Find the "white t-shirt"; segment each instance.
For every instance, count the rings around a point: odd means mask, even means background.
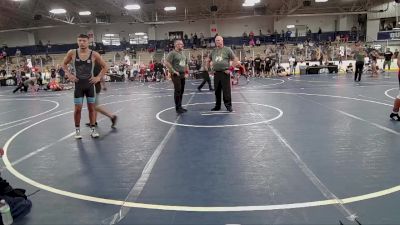
[[[132,70],[135,71],[139,71],[139,64],[136,63],[132,65]]]
[[[292,67],[294,65],[295,61],[296,61],[294,57],[290,57],[289,59],[289,63]]]

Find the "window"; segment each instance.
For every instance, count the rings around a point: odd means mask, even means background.
[[[129,38],[130,40],[129,39],[130,44],[134,45],[143,44],[148,44],[148,37],[147,33],[137,32],[139,33],[129,34]]]
[[[397,24],[396,17],[393,17],[389,18],[384,18],[380,19],[380,26],[379,30],[382,31],[390,31],[397,27]]]
[[[120,39],[119,34],[105,34],[103,35],[102,36],[102,43],[105,45],[112,45],[119,46],[120,44]]]

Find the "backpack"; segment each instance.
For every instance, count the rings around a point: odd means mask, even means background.
[[[14,220],[21,218],[28,214],[30,212],[32,205],[32,203],[27,197],[25,193],[27,191],[23,189],[14,188],[10,186],[8,182],[0,177],[0,199],[4,199],[10,207],[11,213]],[[0,213],[0,225],[3,225],[1,215]]]

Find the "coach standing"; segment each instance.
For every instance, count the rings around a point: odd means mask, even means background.
[[[230,74],[229,69],[231,60],[233,61],[232,65],[234,66],[238,64],[238,61],[233,51],[229,47],[224,47],[223,38],[220,36],[216,36],[215,41],[216,47],[210,55],[210,61],[212,68],[214,72],[214,82],[216,101],[215,107],[210,111],[219,111],[221,108],[221,90],[223,93],[223,98],[226,109],[230,112],[232,112],[231,89]]]

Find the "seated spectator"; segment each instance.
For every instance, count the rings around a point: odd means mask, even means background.
[[[249,46],[254,47],[255,45],[254,39],[251,39],[249,42]]]
[[[211,41],[210,46],[212,48],[216,47],[215,46],[215,42],[213,41]]]
[[[20,57],[21,56],[21,52],[18,48],[16,51],[16,57]]]
[[[353,73],[353,67],[352,63],[349,63],[349,64],[346,69],[346,73]]]
[[[10,207],[11,214],[15,223],[19,219],[27,215],[30,211],[32,206],[32,202],[30,201],[25,193],[26,191],[23,189],[14,188],[5,180],[0,177],[0,199],[4,199]],[[1,216],[0,217],[0,221],[2,221]],[[2,225],[3,223],[0,222]]]
[[[253,39],[255,34],[254,33],[253,31],[250,31],[249,36],[250,39]]]
[[[260,46],[261,44],[260,39],[258,37],[256,40],[256,46]]]

